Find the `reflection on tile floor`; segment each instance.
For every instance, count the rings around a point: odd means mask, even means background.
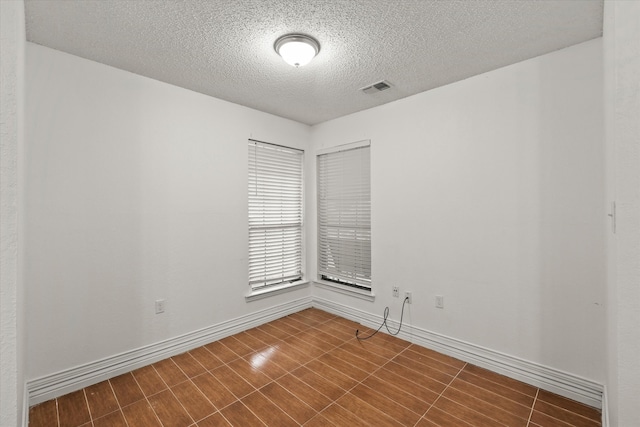
[[[204,426],[457,426],[600,426],[600,412],[595,409],[433,351],[381,333],[367,341],[358,342],[353,334],[360,325],[317,309],[308,309],[249,330],[30,408],[30,427],[65,427],[88,426],[100,427]]]

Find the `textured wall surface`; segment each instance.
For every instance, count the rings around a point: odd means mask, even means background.
[[[608,372],[607,385],[611,426],[640,426],[640,412],[637,407],[640,394],[640,310],[640,3],[632,1],[607,2],[604,38],[605,44],[606,100],[608,201],[616,200],[616,234],[609,234],[608,245],[609,256],[608,291]]]
[[[385,306],[391,307],[393,319],[399,319],[401,299],[391,297],[393,284],[413,293],[413,301],[404,318],[410,325],[604,383],[604,315],[605,281],[603,216],[604,181],[602,103],[602,44],[599,38],[386,105],[313,126],[314,149],[366,139],[371,139],[372,233],[372,278],[376,299],[375,304],[316,288],[314,294],[381,316]],[[434,308],[435,295],[444,295],[445,309]],[[314,252],[315,236],[311,233],[308,247]],[[313,278],[315,253],[309,254]]]
[[[123,1],[67,1],[27,0],[27,40],[189,89],[309,124],[316,123],[375,106],[601,36],[602,28],[602,0],[560,1],[539,1],[335,0],[257,0]],[[272,47],[279,35],[301,31],[314,36],[321,44],[320,55],[307,66],[296,69],[284,63]],[[372,95],[364,95],[359,89],[383,79],[391,81],[392,89]]]
[[[0,6],[0,50],[2,57],[0,66],[0,251],[0,426],[7,427],[17,425],[22,415],[23,386],[21,332],[22,301],[18,270],[19,184],[19,152],[22,141],[22,81],[25,37],[24,20],[24,5],[22,1],[1,1]]]

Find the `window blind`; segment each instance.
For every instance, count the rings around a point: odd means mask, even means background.
[[[318,273],[321,279],[335,282],[367,290],[371,290],[371,210],[370,187],[370,146],[361,147],[322,154],[317,157],[318,173]]]
[[[248,181],[249,229],[249,284],[254,289],[286,282],[293,282],[302,278],[302,165],[303,151],[257,141],[249,140],[249,177]]]

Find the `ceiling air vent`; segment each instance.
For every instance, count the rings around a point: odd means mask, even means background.
[[[370,94],[378,92],[383,91],[390,88],[391,87],[389,83],[385,80],[381,81],[365,87],[360,89],[365,93]]]

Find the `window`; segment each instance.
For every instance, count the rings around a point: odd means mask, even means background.
[[[257,141],[249,140],[249,169],[248,190],[249,212],[249,283],[253,291],[269,286],[294,282],[302,279],[302,165],[303,151]]]
[[[318,178],[318,271],[319,279],[369,291],[371,290],[371,243],[370,152],[369,141],[339,147],[331,152],[323,153],[317,156]]]

